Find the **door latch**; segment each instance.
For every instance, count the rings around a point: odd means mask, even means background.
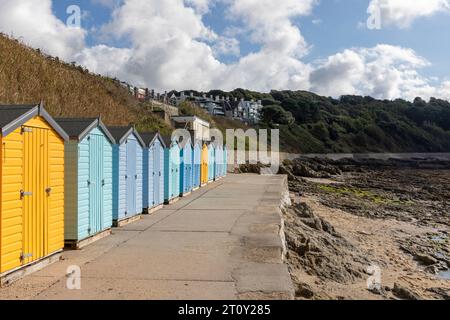
[[[21,189],[20,194],[22,200],[25,196],[32,196],[33,193],[31,192],[26,192],[22,190]]]
[[[22,253],[20,257],[20,259],[22,262],[26,259],[34,257],[33,256],[33,254],[29,253],[30,254],[26,254]]]
[[[45,192],[48,194],[46,195],[50,195],[52,191],[52,188],[49,187],[45,189]]]

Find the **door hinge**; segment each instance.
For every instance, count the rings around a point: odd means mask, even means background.
[[[22,126],[21,132],[22,134],[27,133],[31,133],[33,132],[31,128],[23,127]]]

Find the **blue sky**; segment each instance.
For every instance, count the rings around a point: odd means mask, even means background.
[[[441,77],[450,77],[450,62],[448,58],[450,50],[450,36],[446,35],[450,29],[450,16],[446,13],[439,13],[435,16],[415,21],[411,28],[401,29],[391,26],[385,27],[380,30],[374,30],[358,27],[360,22],[366,22],[368,15],[366,11],[370,0],[322,0],[314,10],[311,16],[297,18],[294,23],[299,27],[307,41],[312,45],[311,51],[305,60],[311,62],[317,59],[323,59],[335,53],[350,47],[370,47],[380,43],[398,45],[414,49],[420,55],[434,64],[424,70],[427,75]],[[59,0],[53,2],[55,15],[63,21],[67,18],[66,9],[69,5],[76,3],[84,10],[90,13],[82,19],[83,27],[89,29],[93,27],[98,28],[110,20],[112,9],[89,0]],[[204,23],[218,33],[224,32],[230,24],[230,20],[223,14],[226,8],[224,4],[218,3],[213,6],[208,14],[203,17]],[[249,41],[243,36],[238,38],[241,42],[241,53],[245,55],[250,52],[259,50],[259,46]],[[101,42],[94,33],[89,33],[88,40],[88,45],[94,45]],[[239,58],[234,56],[225,56],[221,59],[226,62],[232,62]],[[126,44],[119,42],[114,45],[121,46]],[[312,23],[315,19],[320,23]]]
[[[240,87],[264,91],[272,89],[301,89],[329,95],[350,94],[371,94],[378,97],[391,98],[398,97],[411,98],[415,95],[435,96],[440,92],[450,96],[450,64],[448,57],[450,42],[446,30],[450,30],[450,0],[289,0],[275,1],[265,0],[146,0],[44,0],[49,10],[35,7],[31,10],[39,11],[48,20],[55,19],[64,24],[67,18],[66,10],[69,5],[78,4],[83,12],[81,30],[77,35],[55,22],[49,22],[49,28],[54,27],[62,33],[51,41],[53,33],[35,36],[23,26],[15,28],[11,22],[0,22],[0,30],[11,31],[23,37],[27,43],[86,66],[94,72],[115,76],[138,85],[161,89],[196,89],[205,90],[215,88],[229,89]],[[366,27],[367,9],[378,1],[385,1],[387,8],[380,11],[383,27],[379,30],[370,30]],[[5,14],[20,3],[36,6],[34,0],[0,0]],[[118,16],[111,16],[115,9]]]

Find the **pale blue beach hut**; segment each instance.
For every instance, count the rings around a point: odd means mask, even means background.
[[[208,182],[210,182],[214,181],[215,177],[215,171],[216,167],[215,162],[216,164],[215,155],[215,148],[213,143],[209,143],[208,148]]]
[[[195,138],[191,138],[193,142],[193,155],[192,159],[193,161],[192,165],[193,171],[193,181],[192,188],[193,186],[193,191],[197,190],[200,186],[201,184],[201,161],[202,145],[201,141],[196,140]]]
[[[167,136],[163,136],[163,140],[166,146],[164,156],[164,200],[166,204],[172,203],[178,199],[180,195],[180,172],[179,168],[180,164],[180,147],[177,141]]]
[[[193,179],[193,149],[192,140],[190,136],[186,139],[181,141],[180,144],[180,196],[185,196],[189,195],[192,191]]]
[[[56,119],[57,123],[68,133],[70,139],[65,145],[65,239],[66,245],[70,245],[74,248],[80,248],[109,234],[112,226],[113,212],[113,199],[112,195],[113,181],[113,147],[115,139],[100,119],[84,119],[66,118],[64,119]]]
[[[223,173],[222,175],[223,169],[223,145],[219,144],[218,143],[215,147],[215,179],[217,180],[223,177]]]
[[[143,151],[146,145],[134,127],[108,127],[109,130],[117,143],[113,147],[113,226],[120,226],[132,221],[143,212]]]
[[[140,133],[141,137],[144,141],[145,145],[143,160],[144,164],[143,193],[143,208],[146,213],[151,213],[162,207],[164,203],[164,151],[166,147],[161,135],[158,133]]]

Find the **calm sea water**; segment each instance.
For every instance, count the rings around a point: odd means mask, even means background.
[[[450,268],[449,270],[440,272],[438,276],[443,279],[450,280]]]

